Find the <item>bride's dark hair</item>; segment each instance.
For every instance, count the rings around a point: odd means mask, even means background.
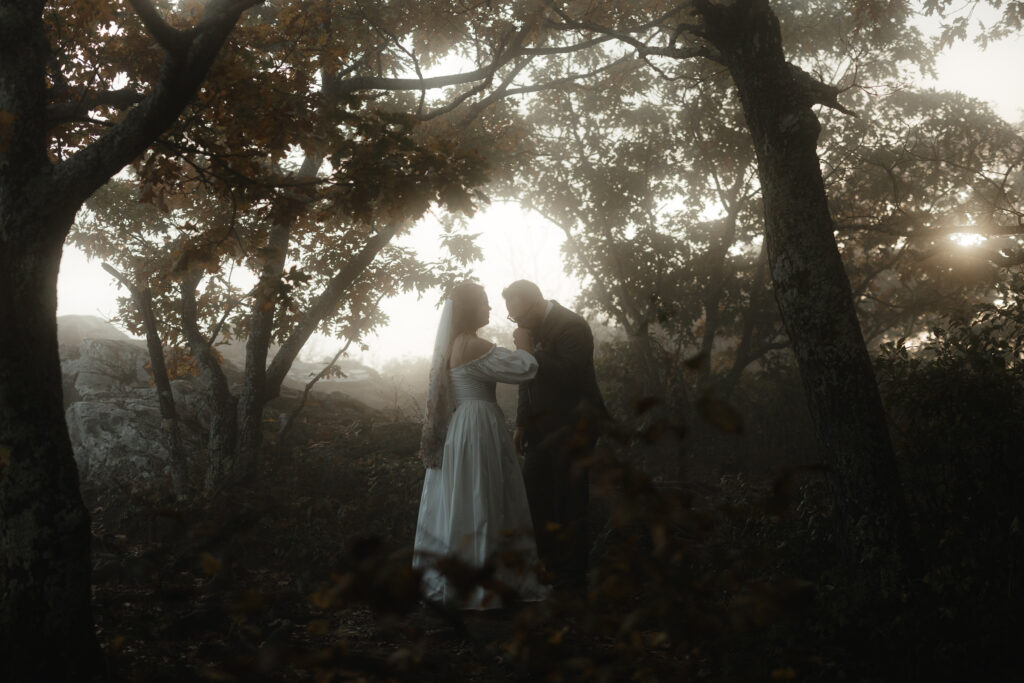
[[[486,293],[482,286],[474,282],[467,281],[454,286],[447,295],[452,301],[452,339],[463,333],[474,333],[480,326],[478,305],[486,302]]]

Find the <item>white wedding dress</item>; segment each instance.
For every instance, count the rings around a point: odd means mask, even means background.
[[[490,561],[497,565],[493,578],[516,593],[521,601],[539,601],[547,597],[550,589],[539,582],[535,574],[538,558],[520,464],[503,415],[495,399],[496,382],[519,384],[535,377],[538,361],[526,351],[494,347],[483,355],[449,371],[455,410],[451,417],[444,442],[441,468],[426,468],[415,539],[413,566],[423,569],[424,593],[428,599],[464,609],[489,609],[503,606],[499,594],[485,586],[478,586],[467,595],[460,591],[468,583],[454,575],[445,577],[446,557],[455,557],[474,569]]]

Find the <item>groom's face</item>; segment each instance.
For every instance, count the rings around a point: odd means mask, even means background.
[[[539,307],[536,302],[531,302],[525,301],[517,297],[512,297],[506,300],[506,306],[509,318],[520,327],[531,329],[535,329],[541,321],[542,317],[536,314]]]

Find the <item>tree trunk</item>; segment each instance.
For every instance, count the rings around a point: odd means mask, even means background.
[[[236,474],[238,426],[237,421],[237,399],[231,392],[228,381],[211,347],[210,341],[204,337],[198,326],[196,291],[201,275],[198,271],[184,275],[181,282],[182,306],[182,331],[199,366],[201,378],[205,386],[210,423],[208,433],[206,474],[203,488],[208,492],[216,490]]]
[[[719,331],[721,315],[721,303],[724,296],[724,291],[728,251],[734,244],[740,207],[736,197],[738,189],[732,193],[732,202],[723,221],[722,232],[717,243],[710,246],[708,256],[710,266],[703,301],[705,316],[705,324],[700,347],[700,354],[706,359],[700,369],[697,381],[697,395],[703,394],[712,384],[713,373],[712,354],[715,340]]]
[[[381,251],[387,246],[397,233],[400,225],[394,224],[386,227],[368,240],[361,250],[350,259],[332,278],[326,287],[312,302],[275,355],[268,368],[265,389],[265,400],[269,401],[279,396],[281,387],[287,373],[301,349],[323,320],[335,312],[346,295]]]
[[[745,311],[744,309],[740,339],[730,370],[720,383],[722,397],[728,401],[731,397],[746,367],[763,356],[767,349],[754,347],[755,335],[758,330],[758,318],[763,306],[765,311],[770,304],[767,300],[767,292],[761,294],[762,286],[766,278],[767,262],[767,247],[762,244],[750,282],[750,293]]]
[[[176,119],[201,82],[240,13],[254,2],[247,0],[212,2],[194,31],[172,32],[154,11],[143,18],[147,28],[170,41],[159,81],[146,96],[96,140],[55,165],[50,162],[45,68],[51,48],[43,22],[44,2],[24,0],[0,5],[0,587],[0,668],[6,681],[69,681],[89,679],[100,661],[91,615],[89,518],[80,495],[78,475],[64,418],[56,320],[56,285],[63,244],[76,213],[88,196],[139,154]]]
[[[141,318],[146,335],[147,349],[150,359],[151,372],[156,389],[163,431],[170,464],[170,477],[172,489],[179,497],[187,494],[187,457],[183,446],[179,420],[164,356],[163,346],[156,318],[153,311],[151,288],[139,286],[107,262],[101,266],[119,281],[130,293]]]
[[[263,440],[262,426],[264,409],[267,403],[279,394],[279,384],[275,386],[272,378],[268,380],[268,351],[272,338],[280,288],[294,223],[306,208],[296,198],[280,197],[273,213],[273,222],[269,232],[267,248],[269,255],[262,270],[250,320],[250,328],[246,346],[246,361],[243,384],[238,404],[238,458],[241,471],[250,471],[255,465]],[[296,180],[305,181],[314,179],[323,160],[321,154],[307,153],[296,176]],[[323,74],[324,80],[324,94],[334,93],[337,82]]]
[[[0,535],[0,663],[5,681],[86,680],[100,662],[91,614],[90,520],[80,495],[78,473],[64,419],[61,376],[56,327],[56,282],[61,250],[58,244],[33,242],[29,237],[40,232],[38,225],[16,225],[10,220],[11,196],[0,196],[0,299]]]
[[[156,320],[153,311],[151,289],[147,286],[143,289],[133,289],[132,293],[143,319],[151,367],[158,398],[162,421],[162,425],[169,456],[172,488],[177,496],[186,494],[187,482],[187,459],[183,446],[178,416],[164,357],[163,346]]]
[[[99,666],[100,653],[94,632],[91,609],[90,520],[80,494],[78,473],[64,418],[61,371],[56,328],[56,284],[63,242],[76,211],[60,207],[53,193],[51,167],[46,155],[46,138],[40,122],[45,100],[43,68],[47,45],[40,20],[43,2],[4,3],[0,16],[0,164],[0,670],[2,679],[14,681],[86,680]]]
[[[868,591],[891,597],[904,583],[911,546],[908,519],[885,416],[855,310],[850,286],[837,247],[817,155],[820,125],[811,108],[815,101],[784,58],[778,21],[766,0],[740,0],[729,6],[699,0],[697,7],[704,19],[707,39],[719,50],[733,78],[755,146],[764,205],[769,262],[779,309],[793,347],[824,455],[831,468],[831,480],[850,568]]]
[[[291,200],[279,199],[280,204],[274,212],[274,220],[271,226],[266,250],[269,254],[262,270],[253,303],[247,340],[244,378],[238,402],[238,441],[237,466],[240,473],[250,472],[255,465],[262,442],[262,421],[264,408],[269,396],[266,389],[267,377],[267,358],[274,327],[275,313],[279,305],[279,294],[292,226],[300,208]]]

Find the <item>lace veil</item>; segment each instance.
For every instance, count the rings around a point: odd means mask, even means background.
[[[449,422],[454,409],[454,403],[448,366],[451,352],[453,305],[451,298],[446,298],[443,307],[436,335],[428,384],[426,407],[420,445],[420,456],[426,468],[441,468],[443,449]]]

